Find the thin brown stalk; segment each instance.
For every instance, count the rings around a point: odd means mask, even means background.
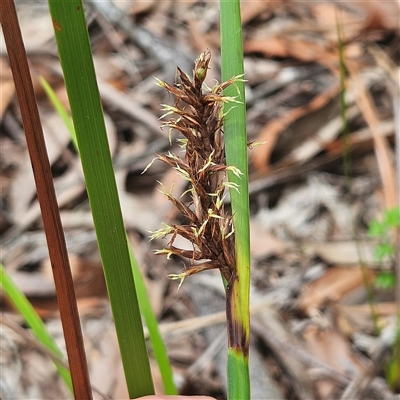
[[[14,3],[10,0],[4,0],[0,9],[0,19],[6,44],[25,131],[27,143],[33,169],[39,203],[41,207],[44,229],[46,236],[57,294],[58,302],[64,333],[75,398],[91,400],[92,396],[82,336],[75,295],[64,235],[62,227],[48,158],[28,64]]]

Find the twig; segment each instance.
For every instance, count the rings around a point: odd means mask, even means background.
[[[161,332],[164,337],[172,336],[176,337],[203,329],[212,325],[220,324],[225,322],[226,316],[225,311],[221,311],[213,314],[197,317],[175,322],[161,323],[159,326]],[[252,315],[262,311],[267,306],[271,306],[273,303],[270,298],[268,298],[256,304],[251,304],[250,309]],[[145,337],[149,337],[148,336],[147,328],[144,328],[145,333]]]

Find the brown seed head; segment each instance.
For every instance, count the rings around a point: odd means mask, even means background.
[[[181,133],[186,138],[182,141],[185,152],[183,159],[173,154],[158,154],[158,159],[174,168],[181,177],[188,181],[191,200],[189,204],[185,204],[164,189],[164,193],[185,218],[187,225],[168,225],[152,234],[152,239],[172,235],[166,248],[158,251],[157,254],[176,255],[189,259],[189,265],[181,274],[172,276],[182,281],[187,276],[208,269],[219,269],[228,281],[234,273],[235,263],[234,240],[234,231],[232,217],[225,212],[223,201],[225,188],[233,185],[225,182],[227,167],[225,161],[225,153],[223,135],[223,118],[222,108],[224,102],[236,100],[222,96],[222,90],[242,77],[233,78],[209,89],[203,85],[209,66],[211,54],[207,52],[201,54],[195,62],[192,81],[178,66],[177,71],[178,80],[174,86],[157,79],[157,84],[176,97],[174,106],[165,105],[163,118],[175,113],[179,118],[170,118],[164,125]],[[193,250],[179,249],[173,245],[175,238],[179,235],[192,242]],[[232,166],[228,168],[239,176],[240,172]]]

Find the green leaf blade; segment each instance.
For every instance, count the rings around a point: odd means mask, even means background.
[[[232,172],[228,172],[229,181],[239,186],[239,191],[230,189],[232,211],[235,233],[236,274],[234,282],[229,282],[227,288],[227,302],[228,336],[231,337],[228,352],[228,400],[243,400],[250,399],[250,382],[248,366],[248,359],[250,332],[249,299],[250,271],[250,239],[249,216],[248,166],[247,149],[246,120],[245,94],[244,81],[240,79],[224,91],[225,96],[236,97],[237,103],[226,103],[224,107],[224,129],[226,160],[228,166],[234,166],[242,172],[243,176],[239,177]],[[220,0],[221,12],[220,16],[221,28],[221,54],[222,82],[231,78],[244,75],[242,35],[239,0]]]
[[[119,343],[129,394],[133,398],[154,393],[149,363],[129,255],[127,243],[107,138],[99,93],[97,85],[82,2],[78,0],[63,1],[49,0],[51,12],[73,120],[95,227]]]

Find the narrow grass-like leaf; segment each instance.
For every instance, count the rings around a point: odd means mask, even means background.
[[[54,91],[50,85],[43,76],[40,76],[40,83],[50,101],[57,112],[63,121],[65,125],[70,133],[73,144],[77,152],[79,153],[78,145],[75,130],[70,116],[67,111],[64,107]]]
[[[230,190],[233,219],[235,231],[236,263],[237,276],[233,282],[228,282],[227,291],[228,343],[228,399],[245,400],[250,398],[250,384],[248,366],[249,336],[250,336],[249,317],[250,250],[249,211],[248,170],[246,124],[246,115],[244,89],[244,81],[240,81],[224,90],[224,95],[235,97],[239,103],[226,103],[224,111],[225,117],[224,126],[225,146],[227,165],[237,167],[244,175],[240,178],[231,172],[228,174],[229,180],[240,187],[239,191]],[[220,0],[221,44],[222,81],[244,74],[243,57],[242,32],[240,14],[240,0]]]
[[[58,357],[64,357],[61,351],[48,331],[45,325],[27,298],[14,283],[2,264],[0,262],[0,284],[5,293],[15,307],[25,320],[27,324],[32,330],[37,339]],[[56,368],[72,394],[72,383],[69,370],[55,361]]]
[[[145,341],[144,337],[127,242],[107,138],[99,93],[97,85],[82,1],[78,0],[59,1],[49,0],[50,9],[56,36],[59,53],[68,95],[91,208],[101,256],[119,343],[129,395],[133,398],[154,393]]]

